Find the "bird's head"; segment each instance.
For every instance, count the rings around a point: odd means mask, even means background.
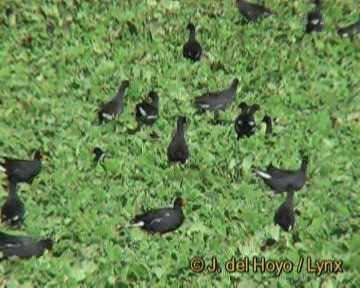
[[[175,199],[174,206],[175,207],[185,207],[186,205],[185,199],[184,201],[182,198],[178,197]]]
[[[38,151],[36,151],[34,155],[34,159],[39,159],[37,160],[44,159],[44,156],[43,151],[42,153],[39,149]]]
[[[195,26],[191,23],[190,22],[187,26],[187,29],[191,31],[195,30]]]
[[[54,244],[52,239],[51,238],[48,238],[41,240],[36,243],[41,247],[46,249],[50,251],[53,249],[53,244]]]

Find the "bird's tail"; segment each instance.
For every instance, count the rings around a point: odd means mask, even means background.
[[[140,222],[129,223],[125,224],[125,227],[142,227],[144,226],[144,222],[142,221],[138,221]]]

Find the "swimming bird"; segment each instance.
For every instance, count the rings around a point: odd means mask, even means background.
[[[177,129],[167,149],[167,156],[169,161],[172,162],[179,162],[183,164],[187,163],[190,156],[189,150],[186,142],[184,134],[185,132],[184,126],[186,123],[186,118],[182,116],[179,116],[177,122]]]
[[[256,122],[254,117],[254,113],[260,109],[260,106],[257,104],[255,104],[250,107],[244,102],[242,102],[239,106],[242,110],[235,120],[235,125],[234,123],[236,134],[237,132],[237,139],[244,138],[245,136],[249,137],[255,133],[256,129]]]
[[[123,99],[125,92],[129,85],[129,80],[124,80],[126,81],[122,81],[121,85],[115,97],[108,102],[104,104],[102,104],[98,112],[98,116],[100,124],[104,122],[104,120],[109,119],[113,119],[121,115],[123,111]]]
[[[351,37],[355,35],[360,33],[360,20],[348,26],[341,28],[338,29],[338,34],[342,37]]]
[[[204,94],[200,96],[195,99],[195,105],[200,112],[210,111],[216,113],[220,110],[222,110],[228,107],[236,94],[236,92],[239,82],[239,80],[235,78],[228,89],[213,92],[209,92]]]
[[[199,42],[196,40],[195,35],[195,26],[191,23],[187,24],[187,28],[190,32],[188,41],[184,44],[183,49],[183,56],[186,58],[191,60],[195,62],[200,60],[200,59],[202,55],[202,48]]]
[[[248,2],[244,0],[237,0],[237,5],[239,9],[241,14],[248,20],[252,22],[257,23],[260,19],[262,17],[267,17],[272,16],[277,14],[270,9],[264,6],[257,4]]]
[[[289,232],[293,229],[296,223],[295,213],[294,210],[293,201],[294,191],[289,191],[286,199],[282,204],[276,211],[274,216],[274,220],[275,224],[279,225],[284,231]]]
[[[39,257],[43,255],[45,249],[51,250],[53,246],[53,241],[49,238],[44,239],[39,241],[34,240],[32,237],[24,236],[14,236],[10,235],[0,232],[0,251],[2,256],[1,261],[13,256],[16,256],[22,259],[27,259],[33,257]]]
[[[151,91],[148,96],[150,100],[150,102],[146,102],[144,101],[136,105],[135,112],[136,120],[141,123],[149,125],[154,124],[158,118],[159,114],[158,103],[159,101],[157,93],[153,91]]]
[[[9,182],[13,184],[16,184],[24,182],[31,184],[36,176],[40,173],[42,164],[43,154],[41,151],[36,151],[32,160],[21,160],[8,157],[0,157],[4,159],[4,162],[0,162],[0,171],[4,171],[7,177]]]
[[[276,193],[279,193],[293,191],[299,191],[304,185],[306,181],[307,177],[307,171],[308,157],[303,155],[300,169],[296,170],[288,170],[282,169],[275,167],[271,164],[267,167],[266,171],[256,170],[256,174],[261,177],[266,184]]]
[[[178,197],[175,201],[173,207],[160,209],[136,216],[127,227],[139,227],[142,229],[151,233],[158,233],[162,234],[170,232],[175,230],[179,228],[183,223],[185,218],[183,212],[182,207],[185,207],[185,201]]]
[[[24,216],[25,214],[25,207],[23,203],[19,198],[17,194],[17,184],[9,183],[9,189],[8,196],[5,202],[1,208],[1,222],[4,223],[8,223],[13,226],[18,226],[18,227],[22,225]]]
[[[323,18],[321,14],[321,4],[320,0],[314,0],[313,2],[314,6],[315,6],[313,10],[307,14],[307,18],[305,30],[305,33],[319,32],[322,31],[323,26],[324,22]]]
[[[105,157],[107,157],[107,153],[100,148],[99,147],[95,147],[93,150],[93,152],[95,155],[95,156],[93,160],[94,162],[98,163],[98,162],[102,163]]]

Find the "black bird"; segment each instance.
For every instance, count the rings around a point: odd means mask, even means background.
[[[93,150],[93,152],[95,155],[95,156],[93,160],[94,162],[98,163],[98,162],[102,163],[105,157],[107,157],[107,153],[100,148],[99,147],[95,147]]]
[[[355,35],[360,33],[360,20],[346,27],[340,28],[338,30],[338,34],[342,37],[351,37]]]
[[[324,22],[323,18],[321,14],[321,5],[320,0],[314,0],[313,2],[315,6],[313,10],[307,14],[307,18],[305,32],[308,33],[314,32],[318,32],[322,31],[323,26]]]
[[[237,86],[238,88],[239,81],[238,79],[234,79],[231,84],[231,85],[228,89],[214,92],[210,92],[206,93],[201,96],[197,97],[195,100],[195,105],[200,112],[210,111],[216,113],[220,110],[224,109],[229,106],[233,99],[236,94]]]
[[[9,224],[14,226],[18,226],[18,227],[22,225],[25,213],[25,207],[23,203],[19,198],[17,194],[17,189],[16,191],[17,184],[9,183],[9,193],[5,203],[4,204],[1,208],[1,222],[4,223],[9,223]]]
[[[239,9],[240,9],[240,13],[250,21],[256,23],[260,20],[260,17],[267,17],[272,16],[277,14],[265,6],[263,6],[258,4],[250,3],[244,0],[237,0],[237,4]]]
[[[243,102],[238,106],[240,107],[242,111],[241,112],[235,120],[235,130],[237,134],[237,139],[244,138],[245,136],[249,137],[255,133],[256,129],[256,124],[254,116],[254,113],[260,109],[260,106],[257,104],[255,104],[250,107],[244,102]]]
[[[116,95],[113,99],[106,103],[102,105],[101,106],[98,112],[98,117],[101,124],[105,119],[111,118],[115,118],[121,115],[123,111],[123,98],[126,90],[129,85],[129,82],[130,81],[126,80],[122,82],[120,87]]]
[[[33,160],[22,160],[6,157],[2,157],[5,161],[0,163],[0,171],[4,171],[10,183],[15,184],[19,183],[24,182],[31,184],[36,176],[40,173],[42,165],[43,153],[39,151],[35,152]]]
[[[190,32],[188,41],[184,44],[183,49],[183,56],[186,58],[191,60],[195,62],[196,61],[200,60],[200,59],[202,55],[202,48],[198,41],[196,40],[195,35],[195,26],[191,23],[187,24],[187,28]]]
[[[266,171],[257,170],[255,174],[259,175],[270,188],[277,193],[296,191],[300,190],[304,185],[306,181],[307,177],[307,171],[308,157],[303,155],[303,157],[300,169],[296,170],[285,170],[274,167],[271,163],[268,167]]]
[[[135,110],[136,120],[141,123],[149,125],[154,124],[158,118],[159,113],[158,104],[158,96],[155,91],[151,91],[148,96],[150,98],[150,102],[144,102],[137,104]]]
[[[269,115],[265,115],[263,118],[262,123],[263,121],[266,125],[266,132],[265,130],[266,135],[271,135],[272,133],[272,120],[270,116]]]
[[[18,257],[22,259],[27,259],[33,257],[39,257],[43,255],[45,249],[51,250],[53,246],[53,241],[49,238],[44,239],[39,241],[35,241],[32,237],[24,236],[14,236],[10,235],[0,232],[0,252],[2,252],[2,256],[1,261],[8,258],[14,256]]]
[[[173,231],[180,227],[183,223],[185,218],[181,207],[185,207],[185,201],[178,197],[175,201],[173,207],[160,209],[141,215],[136,216],[127,227],[138,227],[151,233],[158,233],[162,234]]]
[[[176,132],[171,141],[167,149],[167,156],[169,161],[172,162],[179,162],[183,164],[187,163],[190,155],[189,151],[184,135],[184,126],[186,123],[186,118],[182,116],[179,116],[177,122],[177,128]]]
[[[274,218],[274,222],[280,226],[284,231],[289,232],[294,228],[296,222],[294,209],[293,202],[294,191],[289,191],[286,199],[282,204],[277,210],[275,213]]]

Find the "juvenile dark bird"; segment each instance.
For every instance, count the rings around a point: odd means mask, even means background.
[[[217,112],[220,110],[224,109],[229,106],[233,99],[236,94],[237,86],[238,88],[239,81],[238,79],[234,79],[228,89],[214,92],[210,92],[206,93],[201,96],[196,98],[195,101],[195,105],[200,112],[210,111],[213,112]]]
[[[15,184],[19,183],[24,182],[31,184],[36,176],[40,173],[42,164],[43,153],[39,151],[35,152],[33,160],[21,160],[8,157],[0,157],[4,159],[4,162],[0,162],[0,171],[4,171],[7,177],[9,182]]]
[[[202,48],[198,41],[196,40],[195,35],[195,26],[191,23],[187,24],[187,28],[190,32],[188,41],[184,44],[183,49],[183,56],[186,58],[191,60],[195,62],[196,61],[200,60],[200,59],[202,55]]]
[[[181,207],[185,207],[185,201],[178,197],[175,201],[173,207],[160,209],[141,215],[136,216],[127,227],[139,227],[142,229],[151,233],[158,233],[162,234],[173,231],[180,227],[183,223],[185,218]]]
[[[1,208],[1,222],[4,223],[9,223],[10,225],[17,226],[21,226],[23,222],[23,220],[25,213],[25,207],[23,203],[19,198],[17,194],[17,184],[9,183],[9,193],[5,203],[4,204]]]
[[[186,123],[186,118],[182,116],[179,116],[177,122],[177,129],[167,149],[167,156],[169,161],[172,162],[179,162],[183,164],[187,163],[190,155],[188,147],[184,136],[185,130],[184,126]]]
[[[303,156],[301,165],[300,169],[296,170],[286,170],[274,167],[271,163],[268,167],[266,171],[257,170],[256,174],[261,177],[268,186],[276,193],[288,192],[293,191],[299,191],[304,185],[306,181],[307,177],[307,170],[308,158],[307,156]]]
[[[262,123],[263,121],[266,125],[266,132],[265,130],[266,135],[271,135],[272,133],[272,120],[270,116],[269,115],[265,115],[263,118]]]
[[[53,246],[53,241],[49,238],[38,241],[35,241],[32,237],[24,236],[14,236],[10,235],[0,232],[0,252],[2,252],[2,256],[1,261],[13,256],[16,256],[22,259],[27,259],[33,257],[39,257],[43,255],[45,249],[51,250]]]
[[[158,118],[159,115],[158,102],[159,101],[157,93],[153,91],[151,91],[148,96],[150,100],[150,102],[142,102],[136,105],[135,112],[136,120],[141,123],[149,125],[154,124]]]
[[[261,17],[267,17],[272,16],[277,14],[270,9],[264,6],[257,4],[248,2],[244,0],[237,0],[237,4],[241,14],[245,17],[250,21],[256,23],[260,20]]]
[[[294,209],[293,202],[294,191],[289,191],[286,199],[282,204],[276,211],[274,216],[274,220],[275,224],[279,225],[284,231],[289,232],[293,229],[296,223],[295,213]]]
[[[95,147],[93,150],[93,152],[95,155],[94,159],[92,160],[97,163],[100,162],[100,163],[103,162],[104,158],[107,157],[107,153],[100,148],[99,147]]]
[[[338,30],[338,34],[342,37],[350,37],[355,36],[355,35],[360,33],[360,20],[346,27],[340,28]]]
[[[101,106],[98,112],[99,123],[100,122],[101,123],[106,119],[112,118],[113,119],[121,115],[123,111],[123,98],[126,90],[129,85],[129,82],[130,81],[126,80],[122,82],[120,87],[116,95],[113,99],[106,103],[102,105]]]
[[[255,133],[256,129],[256,122],[254,117],[254,113],[260,109],[260,106],[257,104],[255,104],[250,107],[244,102],[243,102],[238,106],[240,107],[242,111],[241,112],[235,120],[235,130],[237,134],[237,139],[244,138],[245,136],[249,137]]]
[[[314,32],[318,32],[322,31],[323,26],[324,22],[323,18],[321,14],[321,5],[320,0],[314,0],[313,2],[314,6],[315,6],[313,10],[307,14],[307,18],[305,32],[308,33]]]

